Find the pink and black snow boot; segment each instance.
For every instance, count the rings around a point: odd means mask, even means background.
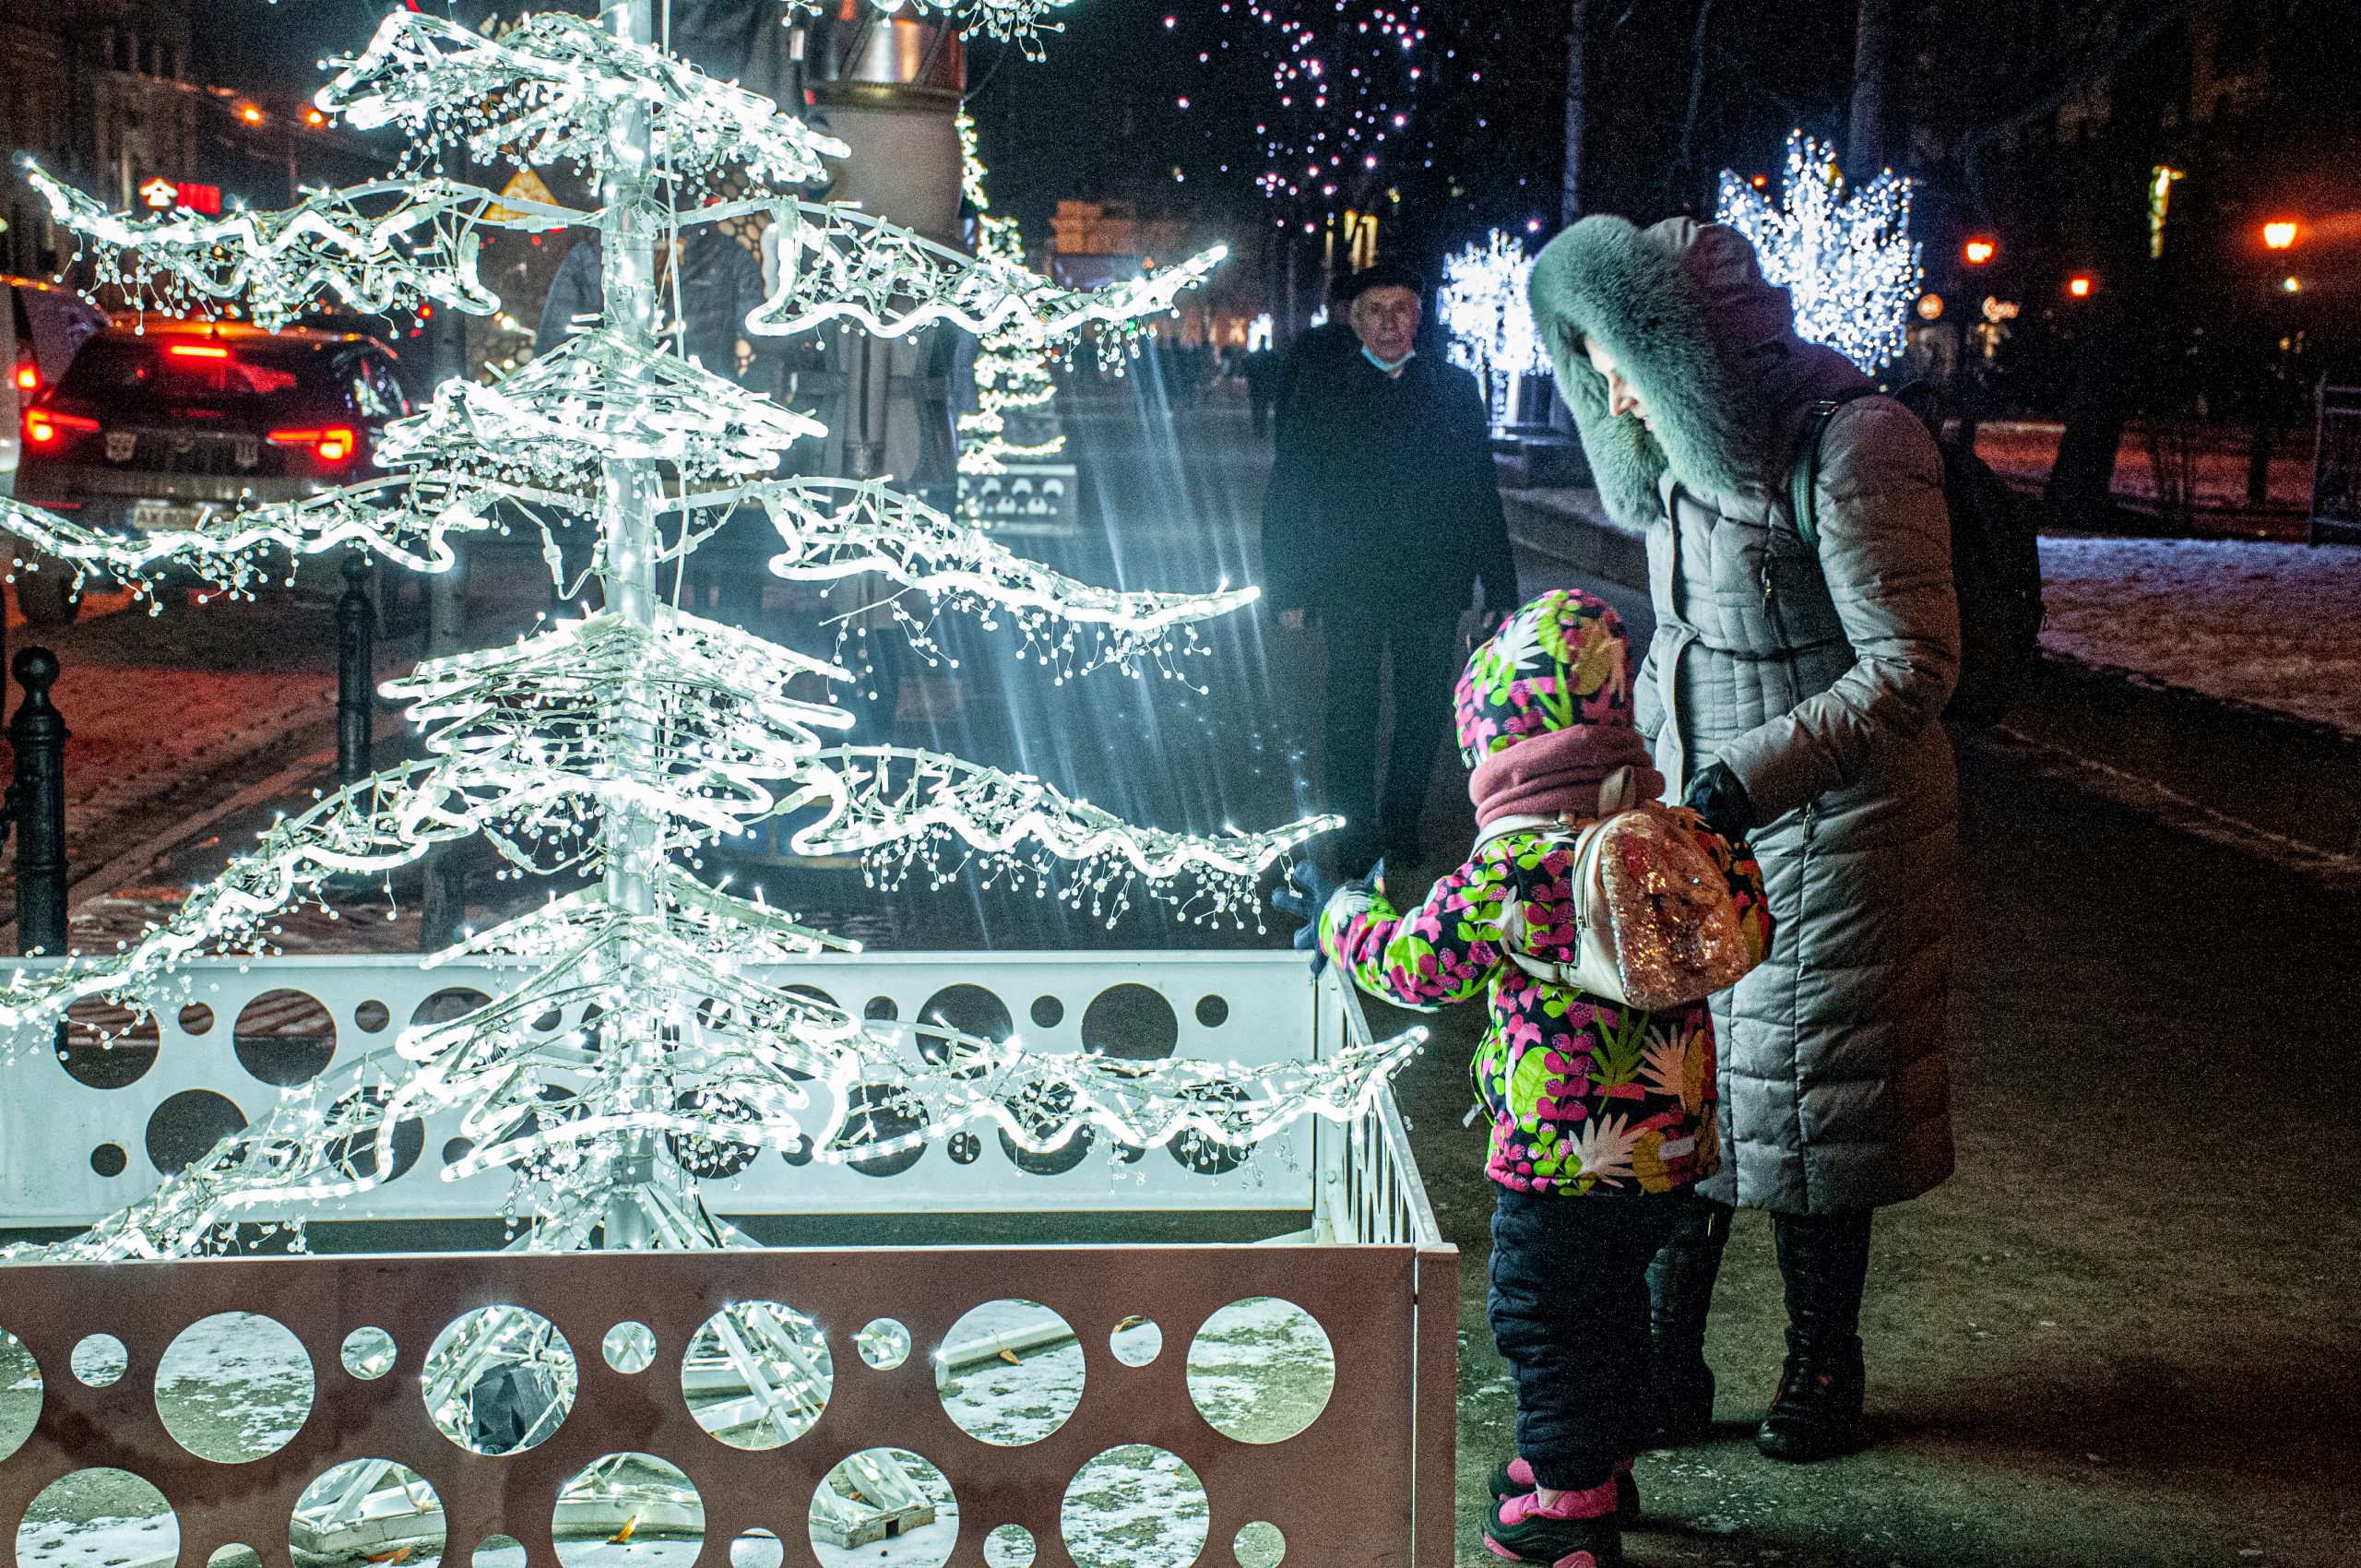
[[[1488,1518],[1484,1543],[1495,1555],[1507,1561],[1549,1568],[1626,1568],[1617,1515],[1619,1486],[1615,1478],[1585,1491],[1560,1492],[1553,1505],[1544,1508],[1538,1490],[1497,1502]]]
[[[1490,1476],[1490,1492],[1498,1502],[1536,1490],[1537,1484],[1529,1463],[1519,1455],[1495,1467]],[[1616,1462],[1613,1480],[1617,1490],[1617,1523],[1627,1526],[1637,1523],[1642,1515],[1641,1497],[1632,1473],[1633,1461],[1627,1458]]]

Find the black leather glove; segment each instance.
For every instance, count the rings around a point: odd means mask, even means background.
[[[1697,812],[1716,833],[1734,843],[1745,839],[1758,823],[1754,808],[1737,775],[1718,761],[1700,771],[1690,782],[1682,804]]]
[[[1311,973],[1316,977],[1325,968],[1328,959],[1319,942],[1320,919],[1334,894],[1344,885],[1341,880],[1328,875],[1310,861],[1299,861],[1293,866],[1286,882],[1270,895],[1270,905],[1303,922],[1293,935],[1293,945],[1299,951],[1310,951]]]

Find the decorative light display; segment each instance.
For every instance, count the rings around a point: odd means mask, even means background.
[[[1484,245],[1471,244],[1446,259],[1437,295],[1437,313],[1451,339],[1450,359],[1474,372],[1485,387],[1497,423],[1514,412],[1518,381],[1527,374],[1546,374],[1551,366],[1531,309],[1528,288],[1535,259],[1527,255],[1521,241],[1495,229]]]
[[[1415,144],[1418,89],[1432,73],[1421,6],[1385,0],[1229,0],[1219,7],[1224,16],[1240,14],[1262,31],[1241,44],[1260,48],[1269,70],[1270,99],[1255,112],[1255,142],[1263,164],[1254,183],[1275,207],[1275,223],[1312,223],[1352,208],[1366,211],[1377,205],[1371,194],[1385,191]],[[1196,56],[1201,67],[1214,65],[1210,48]]]
[[[1787,140],[1786,172],[1781,205],[1774,206],[1744,177],[1726,169],[1721,175],[1716,218],[1746,233],[1758,251],[1766,279],[1790,291],[1798,335],[1836,350],[1865,371],[1874,371],[1904,351],[1906,315],[1921,290],[1920,246],[1908,235],[1912,182],[1887,170],[1858,190],[1849,188],[1829,148],[1798,129]]]
[[[846,669],[661,603],[657,576],[741,508],[762,507],[780,536],[779,576],[875,589],[922,648],[932,615],[952,607],[1009,621],[1060,671],[1185,649],[1193,623],[1251,602],[1253,589],[1185,595],[1096,589],[1048,571],[882,481],[777,475],[778,456],[821,427],[663,350],[653,332],[656,247],[679,225],[765,211],[781,229],[779,285],[747,327],[778,335],[843,321],[890,336],[941,319],[1036,344],[1165,309],[1217,255],[1096,295],[1060,289],[1005,254],[962,256],[871,215],[769,188],[807,179],[836,145],[755,97],[708,79],[649,43],[649,0],[624,0],[594,22],[539,16],[492,42],[422,14],[397,10],[316,100],[325,112],[410,132],[415,177],[314,196],[278,216],[120,218],[43,179],[52,208],[114,257],[113,274],[148,301],[239,301],[260,321],[287,320],[320,294],[496,312],[472,267],[480,230],[592,224],[600,233],[604,321],[494,386],[446,383],[422,412],[387,427],[377,456],[388,472],[298,503],[227,513],[131,540],[11,502],[6,525],[63,565],[146,583],[174,567],[250,592],[266,550],[304,554],[355,545],[423,572],[449,569],[455,534],[538,528],[553,573],[557,526],[589,519],[603,608],[493,649],[431,660],[383,690],[409,704],[426,754],[318,799],[114,954],[16,974],[0,996],[6,1050],[47,1050],[72,1003],[103,998],[144,1017],[194,996],[193,957],[273,954],[281,914],[324,896],[330,878],[387,875],[440,844],[481,837],[510,877],[567,877],[543,906],[421,962],[486,955],[516,983],[459,1019],[412,1027],[392,1045],[298,1090],[136,1205],[48,1255],[104,1260],[228,1249],[242,1221],[288,1218],[378,1184],[403,1124],[454,1111],[472,1146],[444,1177],[506,1169],[527,1246],[722,1246],[743,1241],[699,1196],[765,1147],[860,1162],[985,1125],[1036,1153],[1097,1134],[1129,1151],[1184,1137],[1248,1148],[1309,1117],[1361,1115],[1424,1032],[1274,1070],[1203,1061],[1132,1062],[854,1016],[789,988],[797,960],[850,944],[699,874],[707,849],[771,824],[802,854],[860,854],[889,881],[922,867],[939,886],[969,860],[1111,920],[1136,884],[1205,918],[1245,919],[1260,875],[1335,819],[1200,837],[1138,828],[1035,779],[925,751],[841,743],[852,719],[825,697]],[[574,161],[599,176],[598,211],[516,206],[430,171],[449,148]],[[1029,37],[1052,0],[940,0],[969,24]],[[765,194],[705,206],[715,175]]]
[[[979,477],[1005,473],[1008,458],[1037,461],[1058,456],[1064,448],[1064,435],[1054,431],[1039,441],[1020,444],[1008,437],[1008,415],[1047,408],[1057,391],[1050,372],[1049,338],[1018,322],[997,331],[981,340],[972,372],[978,408],[958,417],[957,428],[963,439],[957,465],[961,474]],[[977,253],[1021,267],[1025,259],[1021,233],[1015,220],[991,215],[975,124],[963,109],[956,119],[962,151],[962,194],[978,213]]]

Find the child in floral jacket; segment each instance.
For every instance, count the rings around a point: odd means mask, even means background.
[[[1487,994],[1491,1022],[1473,1062],[1474,1088],[1491,1122],[1487,1174],[1497,1186],[1489,1316],[1518,1388],[1518,1456],[1497,1470],[1487,1542],[1501,1557],[1568,1568],[1604,1568],[1621,1560],[1619,1521],[1637,1512],[1630,1466],[1643,1435],[1649,1366],[1648,1263],[1673,1231],[1695,1182],[1716,1170],[1716,1065],[1712,1021],[1703,1001],[1654,1014],[1572,991],[1556,978],[1578,959],[1572,868],[1579,829],[1622,801],[1655,800],[1665,785],[1631,723],[1626,639],[1613,610],[1578,590],[1556,590],[1520,609],[1472,659],[1456,690],[1457,729],[1482,829],[1474,855],[1410,911],[1396,912],[1381,885],[1347,884],[1320,911],[1320,946],[1362,990],[1406,1006],[1428,1007]],[[1758,961],[1771,936],[1759,872],[1750,854],[1681,810],[1673,814],[1729,880],[1750,959]]]

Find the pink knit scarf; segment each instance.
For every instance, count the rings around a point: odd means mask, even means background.
[[[1654,767],[1646,742],[1631,727],[1580,724],[1523,739],[1485,759],[1471,774],[1469,792],[1481,826],[1509,815],[1567,815],[1584,819],[1598,815],[1600,785],[1619,767],[1632,767],[1637,799],[1654,800],[1661,795],[1667,781]]]

